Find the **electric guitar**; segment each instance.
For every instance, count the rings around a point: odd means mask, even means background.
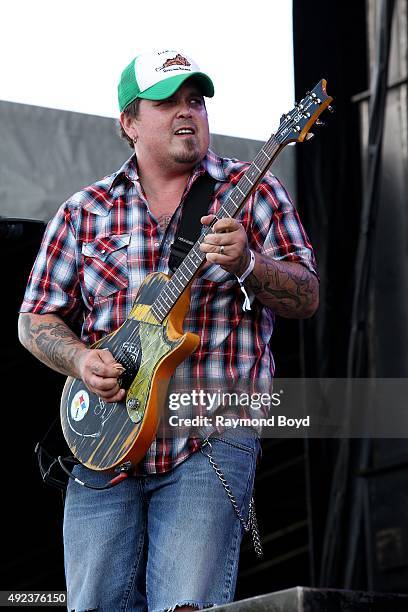
[[[123,402],[107,403],[87,389],[82,381],[71,377],[67,379],[62,395],[60,414],[64,436],[74,456],[87,467],[96,470],[127,469],[137,464],[144,456],[155,437],[170,378],[178,365],[197,348],[200,339],[196,334],[183,332],[183,322],[189,307],[190,285],[205,258],[199,247],[204,238],[211,230],[211,226],[203,229],[200,237],[172,276],[156,273],[148,275],[142,284],[127,319],[119,328],[96,343],[92,348],[107,349],[126,370],[120,379],[121,387],[127,390]],[[309,131],[313,124],[321,124],[319,117],[333,99],[326,94],[326,81],[322,80],[288,113],[283,115],[278,129],[264,145],[217,214],[212,224],[224,217],[235,217],[253,192],[279,153],[287,144],[307,140],[314,136]]]

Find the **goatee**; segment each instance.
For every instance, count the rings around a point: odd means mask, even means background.
[[[190,163],[197,163],[200,159],[200,151],[193,139],[189,139],[184,142],[185,145],[184,150],[175,152],[174,159],[177,163],[185,164],[186,163],[192,164]]]

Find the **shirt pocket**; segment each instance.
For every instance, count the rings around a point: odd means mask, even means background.
[[[85,243],[82,246],[84,282],[86,293],[96,298],[109,296],[127,287],[129,283],[128,270],[128,246],[130,242],[130,234],[124,234],[120,235],[114,235],[98,238],[91,242]]]

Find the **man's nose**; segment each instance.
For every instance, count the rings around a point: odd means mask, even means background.
[[[184,117],[193,115],[192,114],[191,105],[191,101],[189,100],[185,100],[180,102],[178,110],[178,115]]]

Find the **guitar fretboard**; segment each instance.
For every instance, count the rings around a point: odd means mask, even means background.
[[[212,224],[204,228],[199,238],[193,246],[188,254],[157,297],[151,307],[150,313],[162,324],[185,289],[192,280],[205,259],[205,254],[199,248],[205,237],[212,232],[212,227],[218,220],[228,217],[232,218],[236,217],[248,198],[267,171],[282,146],[273,134],[259,152],[250,166],[234,188],[224,204],[220,208]]]

